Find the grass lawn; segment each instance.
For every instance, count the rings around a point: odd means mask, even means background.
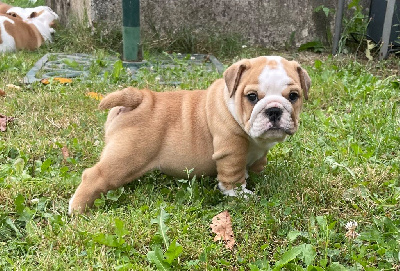
[[[256,195],[249,199],[223,197],[216,187],[217,181],[213,178],[201,177],[178,180],[155,171],[117,191],[112,191],[98,200],[92,214],[73,217],[67,215],[68,201],[79,183],[82,171],[96,162],[104,145],[103,128],[107,113],[97,110],[98,101],[86,93],[91,92],[105,94],[130,85],[161,91],[174,90],[173,86],[160,84],[158,75],[178,77],[185,89],[207,88],[220,74],[196,69],[188,73],[185,64],[171,70],[142,69],[134,81],[116,61],[112,73],[99,77],[93,72],[87,80],[74,80],[72,84],[56,83],[23,85],[23,78],[37,60],[48,52],[92,52],[96,57],[91,69],[97,71],[107,56],[115,54],[87,40],[73,40],[71,30],[58,30],[54,44],[45,46],[34,52],[0,54],[0,89],[6,92],[4,97],[0,96],[0,113],[15,118],[0,135],[0,270],[219,270],[400,270],[400,102],[399,59],[368,62],[357,60],[352,56],[334,58],[321,54],[276,53],[300,61],[309,73],[313,83],[301,117],[301,127],[295,135],[272,149],[268,156],[269,162],[261,176],[251,175],[249,185]],[[223,243],[213,241],[210,225],[212,218],[224,210],[229,210],[236,242],[233,251],[226,249]],[[265,50],[248,47],[238,51],[236,55],[222,58],[227,66],[241,58],[265,54]],[[357,222],[355,238],[350,238],[345,225],[351,221]],[[154,59],[157,55],[145,51],[145,59]]]

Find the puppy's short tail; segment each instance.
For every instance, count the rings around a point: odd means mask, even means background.
[[[100,103],[98,107],[102,110],[107,109],[109,109],[117,106],[121,106],[135,108],[140,105],[143,99],[143,94],[139,89],[131,87],[122,90],[111,93],[106,96]]]

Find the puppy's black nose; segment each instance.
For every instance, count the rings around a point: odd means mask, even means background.
[[[267,116],[271,122],[275,122],[279,121],[281,117],[283,112],[282,109],[276,107],[272,107],[265,110],[266,117]]]

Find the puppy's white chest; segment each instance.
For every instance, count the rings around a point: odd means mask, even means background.
[[[256,161],[265,155],[267,151],[273,147],[277,142],[270,142],[264,143],[266,142],[260,142],[251,140],[249,143],[249,149],[247,155],[247,166],[249,166],[253,164]]]

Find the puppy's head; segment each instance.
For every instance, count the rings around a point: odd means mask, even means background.
[[[55,20],[57,20],[59,16],[49,7],[45,6],[37,6],[39,7],[29,8],[11,7],[6,13],[14,17],[19,17],[26,22],[31,23],[36,22],[40,22],[45,25],[51,27],[53,26]]]
[[[242,60],[232,65],[224,72],[225,88],[228,107],[231,113],[236,120],[251,138],[275,141],[281,141],[288,135],[294,134],[298,130],[299,116],[304,98],[308,100],[308,92],[311,82],[310,78],[305,70],[295,61],[289,61],[281,57],[273,56],[264,56],[262,57]]]

